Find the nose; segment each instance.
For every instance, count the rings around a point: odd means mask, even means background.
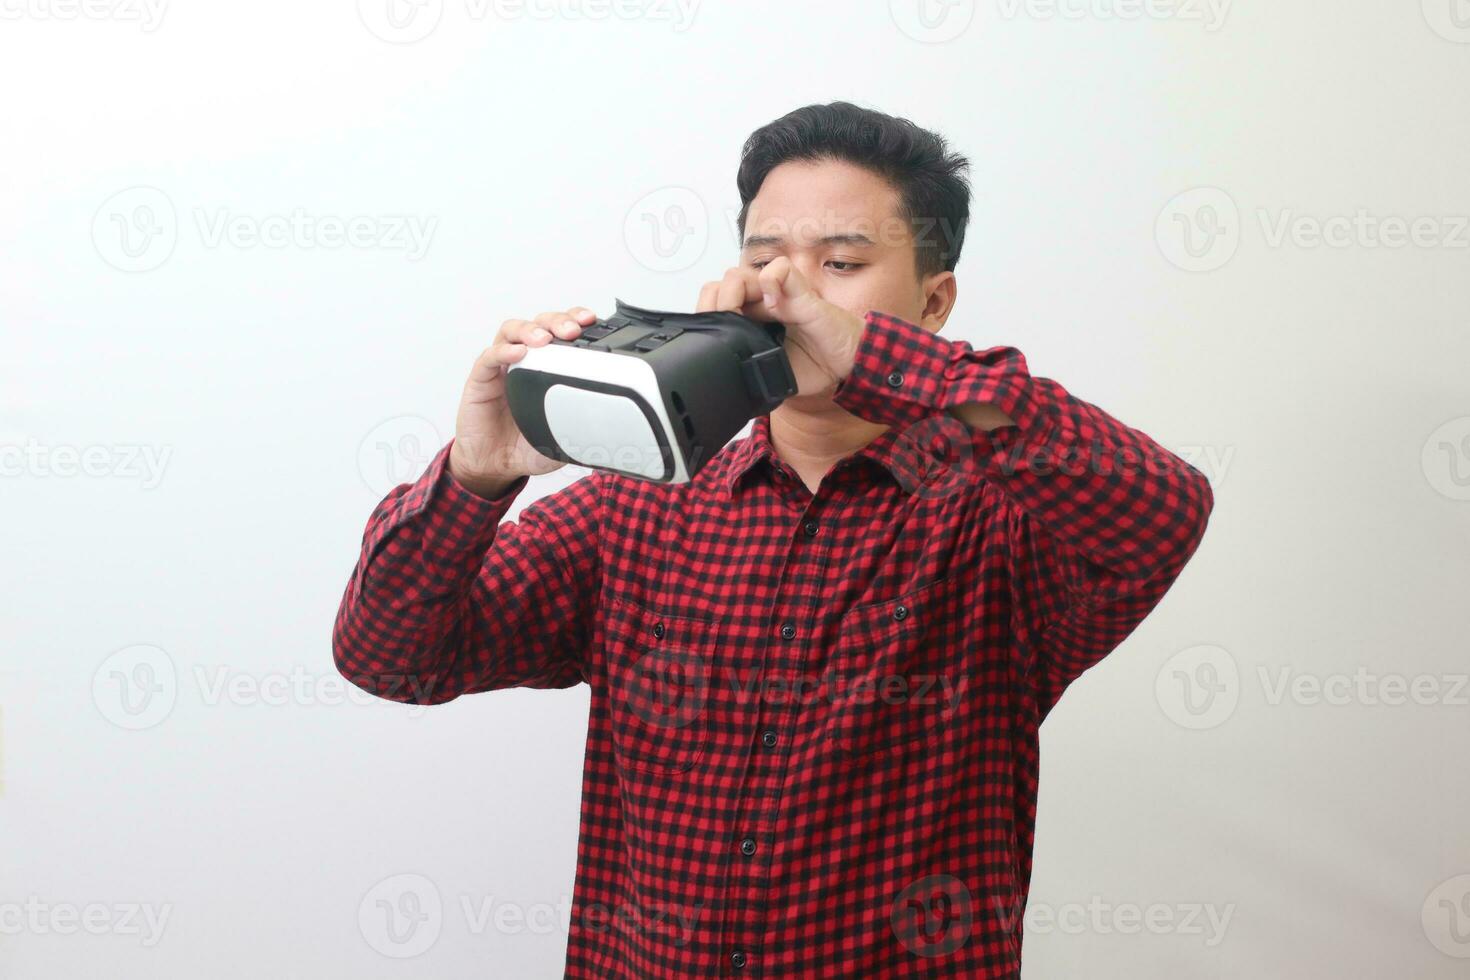
[[[817,295],[822,298],[820,277],[821,261],[820,257],[808,257],[803,256],[792,259],[793,265]]]

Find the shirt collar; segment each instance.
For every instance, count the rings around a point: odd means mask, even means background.
[[[906,491],[913,493],[931,478],[939,462],[914,438],[924,426],[900,430],[890,427],[851,456],[839,461],[837,466],[841,466],[854,459],[868,459],[880,465]],[[763,459],[779,460],[771,439],[769,413],[756,417],[749,435],[731,448],[722,478],[728,496],[733,496],[743,476]]]

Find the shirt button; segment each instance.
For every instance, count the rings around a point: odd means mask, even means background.
[[[896,620],[901,621],[907,618],[909,614],[909,610],[908,607],[902,604],[898,604],[893,611],[893,618]]]
[[[652,632],[656,638],[661,639],[665,636],[665,627],[663,623],[659,622],[654,625]]]
[[[794,625],[790,623],[786,623],[781,626],[780,633],[783,639],[789,640],[795,637],[796,633],[796,629]]]
[[[814,537],[818,531],[818,523],[813,520],[809,520],[804,523],[803,528],[804,533],[809,537]]]
[[[743,968],[747,963],[747,956],[743,951],[737,950],[731,954],[730,960],[732,967],[739,969]]]
[[[757,847],[756,842],[753,838],[747,837],[740,842],[740,848],[743,855],[750,856],[756,852]]]
[[[889,373],[886,378],[886,383],[893,388],[898,388],[903,384],[904,376],[902,372],[896,370]]]
[[[775,731],[767,730],[761,736],[762,743],[766,748],[774,747],[777,743],[778,738]]]

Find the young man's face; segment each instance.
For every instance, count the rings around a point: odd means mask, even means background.
[[[937,330],[947,317],[954,298],[954,274],[945,271],[920,278],[916,267],[913,223],[899,216],[899,193],[875,173],[842,161],[793,161],[779,165],[768,174],[747,213],[741,263],[757,269],[778,256],[786,256],[824,300],[860,316],[873,309]]]

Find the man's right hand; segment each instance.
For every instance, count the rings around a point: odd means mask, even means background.
[[[575,338],[597,318],[587,307],[575,307],[564,312],[545,312],[533,320],[511,319],[504,322],[491,346],[484,350],[474,364],[464,388],[457,415],[455,439],[448,460],[449,473],[464,488],[484,498],[500,497],[521,476],[548,473],[566,464],[540,454],[526,441],[513,420],[505,395],[505,374],[508,366],[521,360],[529,349],[550,343],[553,335],[567,341]]]

